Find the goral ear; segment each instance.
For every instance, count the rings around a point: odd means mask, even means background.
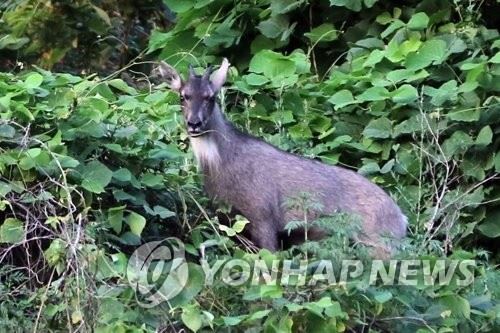
[[[172,90],[179,91],[181,88],[182,84],[182,80],[180,76],[174,68],[168,64],[162,61],[161,61],[159,65],[155,70],[158,75],[163,79],[164,79],[169,86]]]
[[[212,76],[211,81],[213,87],[216,92],[220,90],[221,86],[222,87],[226,80],[228,70],[230,66],[230,64],[226,58],[224,58],[221,65],[219,69],[214,72]]]

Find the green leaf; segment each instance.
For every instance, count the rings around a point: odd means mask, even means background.
[[[413,15],[407,25],[408,28],[414,30],[420,30],[424,29],[428,26],[429,20],[429,18],[426,13],[422,12],[420,12]]]
[[[225,326],[235,326],[242,322],[246,317],[246,315],[242,315],[238,316],[222,316],[223,321]]]
[[[161,148],[155,148],[150,150],[149,154],[149,158],[154,159],[164,160],[165,159],[178,159],[184,157],[185,157],[185,153],[179,150],[179,149],[176,145],[170,144],[168,145],[162,145]]]
[[[156,215],[163,219],[175,216],[176,214],[168,209],[164,207],[159,205],[155,205],[152,212],[147,212],[149,213],[153,213],[151,214]]]
[[[32,73],[25,79],[24,84],[24,88],[27,89],[31,89],[38,88],[41,84],[43,81],[43,77],[41,74],[37,73]]]
[[[181,318],[183,322],[191,331],[196,332],[202,327],[202,315],[198,308],[194,306],[191,306],[184,308],[182,314],[181,313]]]
[[[163,0],[163,2],[167,5],[169,9],[177,13],[184,13],[188,11],[193,8],[196,1],[194,0],[181,0],[183,1],[175,0]]]
[[[367,8],[369,8],[373,7],[374,4],[380,0],[363,0],[364,3]]]
[[[447,41],[448,45],[448,53],[452,54],[456,53],[460,53],[464,52],[467,48],[467,44],[460,38],[455,35],[454,35],[452,40]]]
[[[391,171],[395,163],[395,161],[396,160],[392,159],[390,160],[384,164],[384,166],[380,169],[380,173],[385,174]]]
[[[405,67],[412,70],[416,70],[424,68],[432,64],[438,64],[442,63],[445,59],[446,51],[446,44],[443,40],[437,39],[433,39],[425,42],[424,43],[419,50],[415,52],[408,55],[405,62]]]
[[[424,120],[420,114],[412,116],[408,119],[401,122],[394,127],[394,136],[396,137],[402,134],[407,134],[421,131],[423,126],[426,126],[426,122],[430,120]]]
[[[295,73],[296,67],[295,62],[288,57],[276,52],[269,50],[262,50],[255,55],[251,60],[249,66],[249,71],[256,73],[263,73],[267,78],[274,79],[279,78],[285,76],[289,76]]]
[[[149,173],[147,173],[143,175],[141,179],[142,184],[146,185],[148,187],[154,187],[163,185],[163,177],[164,176],[155,174]]]
[[[167,33],[163,33],[158,30],[153,30],[149,39],[149,42],[148,53],[150,53],[154,51],[164,47],[173,40],[175,40],[176,35],[175,34],[173,30],[171,30]],[[177,2],[179,2],[175,0],[171,0]]]
[[[493,63],[498,64],[500,63],[500,52],[497,52],[490,60],[489,58],[489,62]]]
[[[338,6],[345,7],[349,9],[357,12],[361,10],[362,6],[362,0],[330,0],[330,5],[333,6]]]
[[[334,105],[336,110],[350,104],[355,103],[354,98],[352,94],[349,90],[343,90],[339,91],[327,100]]]
[[[329,306],[333,305],[331,298],[331,297],[326,296],[324,297],[323,297],[319,300],[313,303],[314,304],[319,307],[324,308],[331,307]]]
[[[424,86],[424,94],[429,95],[427,96],[432,96],[431,103],[436,106],[440,106],[447,101],[455,101],[457,98],[458,89],[457,91],[457,81],[453,80],[449,80],[449,81],[440,86],[438,89],[428,86]]]
[[[262,75],[259,75],[254,73],[250,73],[250,74],[243,76],[243,78],[249,85],[256,86],[260,86],[265,85],[268,81],[269,83],[269,79]]]
[[[385,117],[381,117],[383,118],[374,119],[370,121],[363,131],[363,135],[368,138],[389,138],[392,133],[392,124],[390,120]]]
[[[249,222],[245,217],[238,215],[236,217],[236,222],[233,224],[232,229],[237,233],[241,233],[245,227]]]
[[[458,89],[458,93],[467,93],[475,90],[479,85],[480,84],[476,81],[466,81],[460,85]]]
[[[220,230],[225,232],[227,236],[232,237],[236,235],[236,231],[232,228],[222,224],[220,224],[219,227]]]
[[[384,58],[385,54],[386,53],[382,50],[376,49],[372,51],[366,60],[363,64],[363,67],[372,67],[378,63]]]
[[[108,221],[113,230],[118,234],[121,232],[122,228],[123,220],[123,216],[124,210],[126,206],[120,206],[118,207],[114,207],[109,209],[108,212]]]
[[[484,127],[483,127],[479,133],[476,139],[475,144],[481,146],[486,146],[492,143],[493,136],[493,132],[490,126],[489,125]]]
[[[410,82],[414,80],[415,80],[427,77],[430,74],[424,70],[422,70],[416,73],[412,70],[404,69],[397,69],[399,70],[394,70],[388,73],[387,72],[386,78],[394,83],[397,83],[401,81]]]
[[[482,67],[485,64],[484,61],[480,61],[482,62],[467,62],[463,63],[460,65],[460,69],[463,71],[468,71]],[[472,61],[476,61],[476,59],[472,59]]]
[[[451,120],[456,121],[471,122],[478,121],[480,117],[480,111],[479,107],[474,109],[469,109],[461,110],[453,112],[447,114],[447,118]]]
[[[14,34],[6,34],[8,35],[3,34],[1,39],[0,37],[0,49],[4,49],[17,50],[21,48],[23,46],[30,42],[30,38],[26,37],[21,37],[19,38],[12,35]]]
[[[270,116],[271,120],[278,124],[289,124],[294,122],[294,116],[292,112],[290,111],[280,111],[282,112],[276,111],[278,112],[273,112]]]
[[[310,69],[311,65],[310,61],[307,56],[301,49],[297,49],[292,52],[288,57],[288,59],[292,60],[294,62],[296,69],[295,68],[295,73],[300,74],[305,74],[310,73]]]
[[[363,93],[357,96],[356,97],[357,100],[366,101],[378,101],[387,99],[389,96],[389,92],[386,88],[382,87],[371,87],[367,89],[363,92]]]
[[[5,211],[6,207],[9,206],[10,206],[10,202],[6,200],[0,200],[0,211]],[[0,189],[0,193],[2,192]]]
[[[15,134],[15,128],[7,124],[1,124],[0,127],[0,137],[9,138],[13,138]]]
[[[250,46],[250,54],[255,54],[262,50],[268,49],[272,49],[276,48],[276,45],[281,42],[265,37],[264,35],[258,34],[258,35],[252,42]]]
[[[500,209],[498,209],[488,214],[484,221],[478,228],[481,232],[484,235],[490,238],[496,238],[500,236]]]
[[[442,147],[443,151],[447,158],[451,158],[454,155],[458,153],[464,153],[474,142],[470,136],[462,131],[455,131],[450,138],[445,140]]]
[[[310,126],[305,122],[301,122],[299,123],[294,125],[290,127],[289,127],[288,131],[291,137],[295,140],[299,140],[312,138],[313,136]]]
[[[26,156],[20,159],[19,166],[24,169],[28,169],[34,167],[47,167],[51,161],[51,156],[46,150],[42,150],[38,148],[33,148],[28,150],[25,154]]]
[[[35,119],[35,118],[32,112],[27,108],[24,105],[18,104],[16,110],[17,116],[18,116],[23,119],[29,121],[34,121]],[[30,91],[28,88],[28,92]]]
[[[391,22],[391,24],[379,35],[383,38],[385,38],[389,36],[395,31],[405,26],[404,22],[398,19],[396,19]]]
[[[386,25],[393,21],[393,18],[389,12],[383,12],[383,13],[377,16],[376,18],[376,22],[382,25]]]
[[[0,181],[0,196],[3,197],[4,197],[13,190],[13,186],[4,182]]]
[[[189,278],[187,281],[187,283],[179,294],[170,300],[169,301],[172,307],[176,307],[189,302],[202,290],[204,286],[205,278],[204,272],[201,266],[192,263],[188,263],[188,274]],[[172,274],[172,272],[169,273]]]
[[[408,40],[407,40],[400,44],[400,45],[397,51],[398,55],[400,55],[404,57],[408,55],[409,53],[414,52],[418,50],[422,44],[422,43],[418,37],[413,37],[413,36]]]
[[[332,23],[325,23],[318,26],[316,27],[309,32],[303,34],[307,37],[314,43],[323,42],[328,42],[337,39],[337,31]]]
[[[248,322],[249,322],[264,318],[265,317],[272,311],[270,310],[260,310],[251,314],[246,320]]]
[[[121,168],[113,172],[113,178],[117,179],[118,181],[127,182],[131,180],[132,179],[132,175],[130,171],[128,169],[124,168]]]
[[[19,220],[14,218],[6,218],[0,228],[0,243],[8,243],[13,244],[21,242],[25,236],[23,223]]]
[[[406,84],[401,86],[396,90],[391,93],[392,97],[392,100],[397,103],[406,104],[412,102],[417,99],[418,95],[417,89],[410,85]]]
[[[341,318],[346,319],[347,317],[347,313],[343,311],[342,310],[340,303],[336,301],[334,301],[331,306],[327,307],[324,312],[325,314],[326,315],[331,318]]]
[[[259,23],[256,28],[265,36],[269,38],[276,38],[284,34],[289,28],[289,23],[287,17],[283,15],[277,15]]]
[[[64,263],[65,255],[65,242],[58,238],[52,241],[49,246],[44,252],[44,256],[51,267],[56,267],[59,273],[62,268],[62,264]]]
[[[69,168],[74,168],[76,167],[81,163],[69,156],[65,155],[61,155],[59,154],[53,153],[53,155],[57,160],[62,168],[64,169]],[[51,161],[51,163],[56,163],[53,161]]]
[[[126,217],[126,222],[129,226],[132,233],[140,237],[143,230],[146,224],[146,219],[141,215],[134,212],[132,212]]]
[[[111,26],[111,21],[109,15],[102,9],[101,8],[94,5],[92,5],[92,7],[95,11],[99,17],[101,19],[109,26]]]
[[[291,11],[295,9],[303,4],[303,1],[291,0],[272,0],[270,8],[273,16],[274,15],[283,14]]]
[[[128,85],[123,80],[119,79],[115,79],[107,81],[107,84],[121,91],[131,95],[136,94],[137,94],[137,91],[133,88]]]
[[[105,165],[98,161],[93,161],[83,166],[82,177],[82,187],[91,192],[96,193],[101,193],[105,191],[105,187],[109,184],[112,178],[113,172],[106,167]]]
[[[146,219],[141,215],[136,213],[136,212],[132,212],[127,216],[126,221],[130,228],[130,230],[134,235],[141,236],[142,231],[146,225]]]
[[[120,236],[120,242],[126,245],[135,246],[141,245],[141,238],[138,236],[129,231],[127,231]]]
[[[382,304],[390,300],[393,296],[391,292],[387,291],[379,291],[377,292],[376,292],[374,297],[376,301]]]
[[[456,295],[448,295],[450,296],[445,296],[440,299],[440,303],[442,304],[452,311],[452,315],[455,317],[463,317],[469,320],[470,316],[471,310],[469,302],[464,298],[460,296]]]

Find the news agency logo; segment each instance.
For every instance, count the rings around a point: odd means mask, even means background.
[[[129,260],[127,268],[127,279],[132,288],[134,288],[137,300],[141,306],[151,308],[165,301],[171,300],[183,290],[188,281],[188,267],[185,257],[185,248],[183,243],[175,237],[171,237],[161,241],[155,241],[146,243],[135,250]]]
[[[364,263],[359,260],[342,260],[338,261],[326,260],[298,260],[278,259],[267,262],[261,259],[250,261],[232,258],[208,261],[202,258],[200,262],[205,278],[205,286],[211,286],[217,281],[235,287],[246,284],[252,286],[265,284],[287,286],[343,285],[351,281],[363,281],[367,285],[400,286],[424,286],[456,284],[463,287],[474,282],[474,273],[477,267],[474,260],[439,259],[432,261],[423,259],[389,260],[391,261],[373,260]],[[139,305],[150,308],[173,299],[182,292],[188,282],[188,265],[185,259],[185,246],[179,239],[173,237],[160,241],[149,242],[136,249],[128,262],[127,273],[128,282],[134,289]]]

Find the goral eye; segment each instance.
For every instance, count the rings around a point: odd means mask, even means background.
[[[184,100],[189,101],[191,98],[191,96],[186,94],[182,94],[184,95],[181,95],[181,100]]]

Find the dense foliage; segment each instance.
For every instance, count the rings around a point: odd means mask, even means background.
[[[242,128],[286,150],[358,170],[391,193],[410,220],[409,236],[399,257],[427,259],[433,262],[439,258],[476,260],[475,281],[469,286],[452,285],[368,286],[362,278],[333,286],[281,285],[229,286],[219,281],[207,288],[199,261],[236,258],[246,260],[358,257],[368,261],[362,250],[345,242],[343,221],[336,221],[337,237],[319,244],[313,243],[277,253],[255,250],[240,233],[245,221],[238,217],[229,227],[219,223],[226,210],[214,208],[203,195],[200,177],[189,149],[176,95],[146,73],[136,76],[143,79],[132,86],[118,77],[122,71],[103,70],[103,64],[82,64],[77,52],[85,47],[87,60],[107,59],[106,45],[92,39],[114,40],[123,37],[123,23],[119,19],[135,2],[129,2],[117,12],[118,1],[70,1],[62,7],[58,1],[16,1],[0,5],[3,11],[0,32],[0,51],[7,62],[26,65],[25,71],[0,73],[0,331],[57,331],[140,332],[191,330],[290,332],[294,331],[463,332],[494,331],[500,329],[500,283],[497,244],[500,233],[499,177],[500,167],[500,36],[490,12],[500,9],[497,1],[408,1],[401,3],[374,0],[284,1],[139,1],[150,9],[143,17],[146,33],[157,15],[162,20],[175,11],[175,24],[167,30],[160,26],[151,32],[146,57],[164,60],[183,71],[190,62],[200,69],[227,56],[232,64],[229,82],[220,99],[228,116]],[[152,308],[143,307],[127,281],[126,268],[130,255],[140,244],[174,235],[185,241],[190,277],[188,285],[176,298]],[[63,68],[74,63],[73,72],[90,69],[109,76],[60,74],[46,69]],[[51,20],[63,20],[56,35],[50,30]],[[84,47],[70,41],[91,39]],[[133,44],[132,56],[140,53],[140,46]],[[122,67],[126,70],[143,58]]]

